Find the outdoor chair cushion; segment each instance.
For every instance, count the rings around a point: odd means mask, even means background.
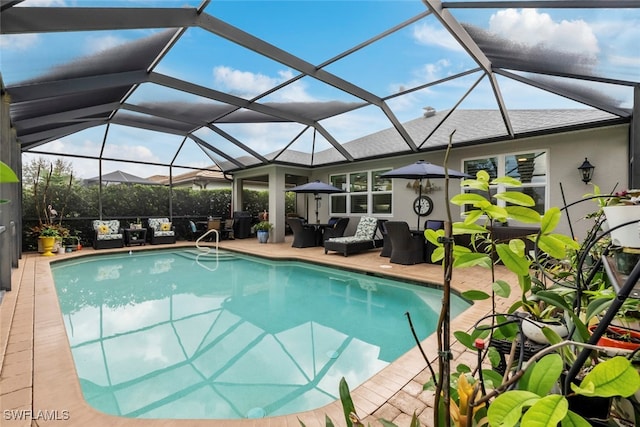
[[[347,236],[331,238],[324,242],[325,254],[330,250],[342,253],[345,257],[346,255],[360,252],[378,247],[382,245],[382,239],[376,239],[376,234],[378,227],[378,219],[371,217],[361,217],[355,232],[354,236]]]
[[[97,240],[115,240],[123,238],[122,230],[120,228],[120,224],[119,220],[93,220],[93,227],[96,232],[96,236],[95,236]]]
[[[175,232],[173,228],[171,223],[168,218],[150,218],[148,221],[149,226],[153,231],[153,236],[157,237],[164,236],[174,236]]]
[[[93,245],[94,249],[103,249],[123,247],[124,245],[124,241],[123,230],[121,229],[119,220],[93,220],[92,225],[94,232]]]

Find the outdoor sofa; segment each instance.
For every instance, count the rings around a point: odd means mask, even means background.
[[[372,217],[361,217],[354,235],[327,239],[324,243],[324,251],[326,255],[330,251],[341,253],[345,256],[381,247],[384,240],[377,235],[380,221]]]

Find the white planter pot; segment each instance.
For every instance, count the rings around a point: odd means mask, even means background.
[[[522,321],[522,326],[523,334],[530,340],[540,344],[550,344],[542,330],[543,327],[547,327],[557,333],[560,337],[565,338],[568,336],[568,329],[566,325],[560,322],[544,322],[533,320],[529,318],[524,318]]]
[[[640,205],[620,205],[618,206],[608,206],[603,208],[609,228],[613,228],[619,225],[632,221],[639,221],[614,230],[611,233],[612,243],[617,246],[636,248],[640,248]]]

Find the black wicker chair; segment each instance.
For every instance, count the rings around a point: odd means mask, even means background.
[[[339,237],[343,236],[350,219],[347,217],[339,218],[335,223],[333,227],[325,228],[323,235],[323,242],[330,238]]]
[[[392,249],[390,257],[390,262],[399,264],[408,265],[416,264],[425,262],[424,258],[425,250],[425,240],[423,236],[412,234],[407,223],[403,221],[387,221],[385,225],[388,235],[391,241]]]
[[[390,258],[392,250],[392,246],[390,238],[387,232],[386,225],[385,227],[386,220],[379,220],[379,229],[383,237],[383,246],[379,256]]]
[[[292,247],[300,248],[313,247],[318,245],[318,232],[315,227],[304,224],[302,220],[297,218],[288,218],[286,221],[293,233],[294,237]]]

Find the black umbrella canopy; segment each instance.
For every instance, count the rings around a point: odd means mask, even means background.
[[[294,187],[284,190],[287,191],[302,193],[307,193],[318,194],[323,193],[327,194],[334,193],[340,193],[344,192],[343,190],[326,183],[317,180],[312,182],[311,182]]]
[[[420,180],[419,193],[420,198],[422,195],[422,179],[441,178],[445,178],[445,168],[422,160],[420,160],[412,164],[395,169],[382,174],[381,177],[394,178],[416,179]],[[470,175],[451,169],[447,169],[448,176],[451,178],[470,178]],[[418,223],[417,228],[420,229],[420,215],[418,215]]]
[[[319,223],[319,217],[318,213],[319,207],[319,197],[316,196],[321,193],[327,194],[338,193],[343,193],[343,190],[326,183],[325,183],[318,180],[311,182],[284,190],[299,193],[303,193],[312,194],[316,195],[315,202],[316,200],[316,207],[315,211],[316,219],[316,223]]]
[[[445,168],[422,160],[420,160],[412,164],[388,171],[380,176],[384,177],[397,178],[416,179],[439,178],[445,178]],[[447,169],[450,178],[470,178],[470,175],[451,169]]]

